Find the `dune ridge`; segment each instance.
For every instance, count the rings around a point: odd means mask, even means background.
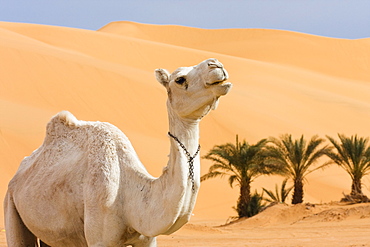
[[[4,197],[7,185],[22,159],[38,147],[43,141],[46,124],[53,115],[62,110],[69,110],[80,120],[107,121],[119,127],[131,140],[140,158],[151,174],[158,177],[166,164],[169,147],[167,134],[166,92],[155,80],[153,72],[155,68],[165,68],[171,71],[180,66],[194,65],[207,58],[214,57],[220,60],[228,71],[234,87],[228,96],[221,99],[219,109],[203,120],[201,130],[202,156],[214,145],[235,141],[235,134],[251,143],[267,137],[288,133],[309,137],[315,134],[335,136],[339,133],[367,136],[370,120],[370,39],[350,40],[329,38],[286,31],[253,29],[236,29],[210,30],[176,26],[162,26],[125,22],[113,22],[97,31],[30,24],[0,22],[0,132],[0,198]],[[203,183],[193,218],[225,219],[235,214],[231,208],[235,205],[238,189],[230,189],[226,180],[215,179]],[[309,175],[305,190],[305,202],[327,202],[340,199],[342,192],[348,193],[350,188],[350,177],[338,168],[333,166],[323,171],[318,171]],[[252,189],[273,188],[281,179],[277,177],[261,177],[252,184]],[[207,172],[210,162],[202,160],[202,173]],[[363,182],[368,185],[370,181],[366,176]],[[0,217],[2,223],[2,211]]]
[[[370,208],[370,204],[356,205],[347,205],[339,203],[331,203],[327,204],[302,204],[294,205],[278,204],[270,207],[253,217],[245,219],[240,219],[232,223],[215,226],[215,222],[204,221],[185,225],[182,229],[171,236],[159,236],[159,245],[165,247],[175,246],[191,246],[195,247],[216,246],[229,246],[233,247],[244,246],[273,246],[290,247],[307,246],[349,247],[370,246],[369,233],[369,226]]]

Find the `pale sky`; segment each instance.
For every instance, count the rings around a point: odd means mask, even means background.
[[[223,0],[103,0],[0,0],[0,21],[20,22],[62,26],[96,30],[110,22],[123,20],[154,24],[172,24],[203,28],[262,28],[287,30],[338,38],[370,38],[370,0]]]

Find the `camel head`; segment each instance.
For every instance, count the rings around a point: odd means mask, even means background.
[[[157,80],[167,89],[168,95],[168,99],[167,103],[168,107],[180,117],[185,119],[198,120],[205,116],[212,109],[216,109],[220,96],[226,95],[232,87],[231,83],[226,81],[228,78],[228,74],[221,63],[216,59],[211,58],[204,61],[195,66],[189,67],[181,67],[177,69],[171,74],[166,69],[158,69],[155,71]]]

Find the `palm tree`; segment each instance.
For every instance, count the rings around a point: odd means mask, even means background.
[[[265,207],[266,206],[264,202],[263,204],[263,191],[260,195],[257,191],[257,190],[251,195],[251,199],[248,205],[247,213],[247,217],[251,217],[257,214],[262,211]]]
[[[320,166],[313,168],[313,167],[322,156],[329,152],[331,148],[329,146],[319,147],[326,140],[319,138],[317,135],[313,136],[309,142],[305,140],[303,135],[298,140],[293,140],[291,135],[285,134],[280,137],[280,139],[271,137],[270,140],[271,145],[267,147],[268,151],[269,161],[281,167],[281,173],[285,175],[288,178],[292,179],[294,184],[294,189],[292,203],[293,204],[303,203],[303,188],[305,177],[309,174],[318,169],[323,168],[333,162],[327,162]]]
[[[204,158],[209,159],[215,163],[209,168],[209,172],[201,177],[201,181],[203,181],[211,178],[228,176],[228,183],[232,188],[235,183],[239,185],[240,189],[240,193],[236,209],[238,213],[239,218],[248,216],[248,206],[251,200],[250,185],[254,179],[263,174],[271,174],[273,171],[273,166],[264,164],[264,159],[263,150],[267,142],[266,138],[261,140],[257,144],[251,145],[244,141],[239,143],[238,136],[236,136],[236,144],[229,143],[222,145],[215,145]]]
[[[263,191],[270,197],[268,198],[264,198],[265,201],[272,203],[285,203],[285,201],[289,194],[293,188],[293,187],[286,188],[286,186],[288,179],[285,179],[282,183],[280,190],[279,189],[277,183],[275,186],[275,194],[273,191],[263,188]]]
[[[328,157],[334,162],[344,169],[350,176],[352,180],[351,193],[352,196],[362,195],[362,186],[361,181],[362,177],[370,173],[370,155],[369,138],[364,138],[355,136],[347,137],[341,134],[337,134],[340,140],[340,143],[335,140],[331,137],[327,136],[327,137],[333,145],[337,152],[329,152]]]

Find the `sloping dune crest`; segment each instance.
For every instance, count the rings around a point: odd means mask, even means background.
[[[369,228],[370,204],[362,204],[348,205],[337,203],[321,204],[316,205],[310,204],[305,204],[291,205],[281,204],[275,205],[250,218],[238,220],[229,224],[213,227],[209,222],[197,222],[196,224],[190,223],[184,226],[181,230],[170,236],[160,236],[159,239],[160,246],[166,247],[175,246],[195,246],[199,247],[214,246],[228,246],[232,247],[247,246],[279,246],[284,247],[289,246],[293,247],[303,246],[308,247],[315,246],[342,247],[369,246]]]
[[[130,138],[142,161],[153,175],[158,176],[166,164],[168,151],[167,118],[165,106],[166,92],[155,80],[153,71],[157,68],[165,68],[171,71],[178,67],[194,65],[207,58],[215,57],[224,64],[234,85],[230,94],[222,98],[218,109],[201,123],[201,142],[203,155],[214,145],[234,141],[236,134],[252,143],[266,137],[289,133],[309,137],[315,134],[334,136],[338,133],[368,136],[370,123],[370,39],[350,40],[328,38],[286,31],[253,29],[208,30],[176,26],[162,26],[123,22],[111,23],[97,31],[29,24],[0,22],[0,199],[4,196],[8,182],[14,174],[23,157],[28,155],[43,142],[46,124],[53,115],[62,110],[69,110],[79,119],[97,121],[107,121],[117,126]],[[238,191],[230,189],[225,180],[216,179],[203,183],[195,211],[195,218],[225,218],[235,214],[231,208],[235,203]],[[305,201],[322,202],[337,200],[350,189],[350,177],[334,166],[325,170],[313,173],[308,179],[305,194]],[[280,178],[262,178],[252,183],[252,189],[273,188]],[[210,163],[203,160],[202,172],[206,172]],[[370,181],[367,176],[363,182],[368,186]]]
[[[347,205],[338,203],[332,204],[315,205],[307,203],[309,204],[299,204],[295,205],[279,204],[269,207],[254,217],[245,219],[241,219],[230,224],[221,227],[234,229],[235,228],[244,229],[258,227],[264,227],[278,225],[292,225],[296,224],[298,225],[318,223],[324,224],[328,222],[341,222],[355,220],[366,221],[366,218],[370,217],[370,204],[356,205]]]

